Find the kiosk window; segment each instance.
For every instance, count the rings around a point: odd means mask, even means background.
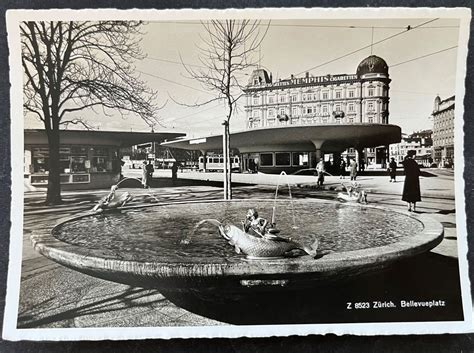
[[[281,153],[281,152],[275,154],[275,165],[280,166],[289,166],[290,164],[290,154],[289,152],[285,152]]]
[[[273,166],[273,154],[271,153],[261,153],[260,156],[260,165],[263,166]]]
[[[293,166],[308,166],[308,153],[304,152],[294,152],[293,155]]]

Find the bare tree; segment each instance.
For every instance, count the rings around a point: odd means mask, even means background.
[[[66,22],[24,22],[20,25],[22,49],[22,63],[25,75],[24,88],[24,108],[26,113],[36,115],[44,124],[49,146],[49,171],[46,204],[53,204],[61,202],[59,151],[61,125],[78,124],[88,129],[92,127],[89,121],[80,116],[80,111],[101,107],[106,115],[111,115],[112,110],[124,116],[128,114],[137,114],[152,127],[156,122],[156,112],[158,107],[153,103],[157,93],[150,89],[134,73],[133,61],[144,57],[140,48],[141,28],[143,23],[139,21]]]
[[[268,30],[270,22],[262,33],[260,29],[262,25],[260,21],[248,20],[213,20],[208,22],[202,22],[205,32],[205,36],[201,36],[202,44],[198,46],[200,63],[203,68],[192,68],[183,64],[190,76],[200,82],[205,89],[215,92],[215,97],[201,103],[193,104],[193,106],[202,105],[221,100],[225,102],[227,113],[224,122],[223,146],[224,162],[224,199],[232,199],[231,178],[230,139],[229,123],[237,107],[237,102],[243,95],[243,86],[240,82],[245,78],[245,74],[248,69],[257,66],[258,62],[254,55],[256,51],[260,46]]]

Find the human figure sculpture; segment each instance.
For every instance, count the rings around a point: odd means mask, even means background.
[[[273,237],[280,232],[276,229],[274,224],[263,218],[258,216],[258,212],[252,208],[247,211],[247,214],[245,220],[243,223],[243,228],[245,232],[251,234],[256,235],[262,237]]]

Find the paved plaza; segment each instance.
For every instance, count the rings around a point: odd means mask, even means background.
[[[45,327],[122,327],[220,325],[227,323],[199,315],[178,307],[156,290],[137,288],[102,280],[76,272],[53,262],[34,251],[31,245],[30,235],[43,229],[49,230],[60,219],[66,216],[91,209],[100,198],[107,194],[108,190],[95,190],[63,192],[64,203],[57,206],[44,206],[44,190],[25,191],[25,202],[23,253],[18,328]],[[455,266],[457,257],[457,238],[456,231],[453,172],[449,170],[431,170],[420,180],[422,196],[417,212],[428,214],[443,224],[445,229],[445,237],[442,243],[430,253],[441,266]],[[178,179],[173,186],[170,170],[156,171],[151,190],[138,189],[138,181],[131,181],[122,188],[135,196],[134,202],[138,203],[222,199],[222,190],[218,182],[222,175],[217,173],[198,173],[186,172],[178,173]],[[369,191],[369,203],[395,210],[406,210],[406,204],[400,200],[404,176],[397,177],[397,183],[389,183],[387,175],[373,176],[360,176],[357,181]],[[250,198],[273,199],[276,183],[281,182],[278,176],[250,174],[234,174],[233,179],[237,184],[233,190],[235,199]],[[326,177],[325,188],[317,189],[315,177],[307,176],[292,176],[284,180],[292,185],[292,196],[299,199],[310,198],[334,199],[341,186],[340,177]],[[129,177],[139,177],[140,170],[129,170],[123,173]],[[282,188],[283,198],[288,196]]]

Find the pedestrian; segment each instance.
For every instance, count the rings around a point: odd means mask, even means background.
[[[172,173],[172,184],[175,185],[177,180],[178,163],[176,162],[174,162],[171,169]]]
[[[147,187],[149,187],[151,186],[151,182],[153,178],[154,169],[151,159],[146,166],[147,176]]]
[[[396,178],[397,164],[395,161],[395,160],[392,156],[391,161],[389,164],[389,166],[388,170],[390,178],[390,182],[396,182]]]
[[[350,179],[351,181],[355,181],[357,176],[357,170],[358,166],[357,163],[354,158],[352,158],[350,164]]]
[[[142,182],[143,188],[148,188],[148,177],[147,164],[146,160],[144,160],[142,166]]]
[[[420,169],[417,163],[414,159],[415,152],[410,150],[402,163],[404,168],[405,178],[403,191],[402,200],[408,202],[408,211],[416,211],[416,202],[422,201],[421,200],[420,186],[419,179],[420,173]],[[411,208],[413,203],[413,209]]]
[[[342,159],[340,165],[340,179],[345,179],[346,168],[346,164],[344,160],[345,159]]]
[[[316,167],[316,171],[318,176],[317,184],[318,186],[322,186],[324,182],[324,178],[325,168],[324,161],[321,159],[318,163]]]

